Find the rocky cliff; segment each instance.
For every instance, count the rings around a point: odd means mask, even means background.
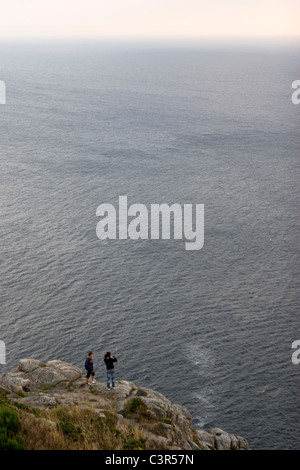
[[[80,369],[73,365],[59,360],[50,361],[45,364],[35,359],[21,359],[19,363],[18,371],[13,371],[0,378],[1,399],[0,404],[0,421],[1,419],[1,409],[16,415],[19,423],[18,436],[26,449],[123,449],[196,450],[249,450],[248,440],[234,434],[230,434],[218,428],[213,428],[206,431],[193,429],[192,418],[187,409],[180,405],[173,403],[160,393],[127,381],[117,381],[115,389],[110,391],[106,390],[106,384],[98,382],[92,386],[86,385]]]

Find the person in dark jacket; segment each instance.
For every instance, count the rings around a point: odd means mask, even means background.
[[[117,358],[112,354],[113,353],[107,352],[104,357],[104,361],[106,365],[107,379],[107,389],[110,390],[110,381],[113,389],[115,387],[114,374],[114,362],[117,362]]]
[[[95,375],[93,363],[93,352],[89,352],[85,362],[85,368],[87,372],[86,377],[86,384],[91,385],[91,384],[95,384],[95,378],[94,380]],[[89,383],[89,379],[91,375],[92,377],[92,381],[93,382]]]

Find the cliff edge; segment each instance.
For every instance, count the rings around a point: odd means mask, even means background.
[[[207,431],[194,429],[192,425],[192,417],[185,407],[173,403],[160,393],[124,380],[118,381],[114,390],[108,391],[104,382],[97,382],[92,386],[86,385],[80,369],[74,365],[58,360],[54,360],[44,363],[35,359],[20,359],[18,370],[11,372],[0,378],[0,421],[4,430],[0,437],[0,448],[19,448],[39,450],[62,450],[66,449],[99,450],[137,450],[141,449],[160,450],[249,450],[249,444],[245,438],[224,431],[218,428],[212,428]],[[11,422],[15,422],[14,429],[4,429]]]

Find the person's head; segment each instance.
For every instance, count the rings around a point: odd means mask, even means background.
[[[111,354],[112,353],[108,352],[105,354],[105,358],[110,358]]]
[[[92,358],[93,357],[93,353],[91,350],[88,354],[88,357]]]

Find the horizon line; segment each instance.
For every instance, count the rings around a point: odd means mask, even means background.
[[[239,39],[251,40],[296,39],[300,39],[300,34],[298,35],[265,35],[261,36],[245,35],[214,35],[192,36],[176,36],[172,35],[156,36],[133,36],[111,35],[104,36],[96,35],[82,35],[74,36],[70,35],[60,36],[0,36],[0,40],[44,40],[42,39],[51,40],[100,40],[125,40],[129,41],[136,40],[174,40],[193,41],[226,39],[230,40]]]
[[[132,45],[136,46],[153,45],[184,46],[219,45],[227,46],[231,45],[238,46],[263,45],[271,46],[274,45],[300,45],[300,36],[223,36],[219,36],[199,36],[195,37],[177,36],[165,36],[161,37],[157,36],[133,36],[135,37],[123,36],[38,36],[27,37],[21,36],[14,37],[6,36],[0,37],[0,43],[13,43],[18,44],[22,43],[27,44],[32,43],[46,44],[64,43],[68,44],[73,43],[90,44],[105,43],[113,45],[120,45],[121,42],[124,45]]]

